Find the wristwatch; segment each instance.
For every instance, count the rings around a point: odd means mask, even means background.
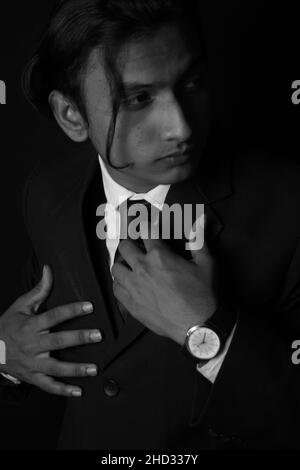
[[[184,344],[183,351],[187,357],[197,364],[204,364],[218,355],[223,348],[235,324],[237,316],[236,310],[234,308],[221,305],[207,321],[203,324],[197,324],[191,327],[187,332]]]

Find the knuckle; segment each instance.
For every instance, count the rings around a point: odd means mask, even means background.
[[[85,375],[85,368],[82,367],[78,365],[75,365],[73,368],[73,376],[78,377]]]
[[[36,352],[42,351],[46,349],[48,350],[49,344],[49,342],[48,338],[43,338],[43,336],[38,336],[35,343],[35,347],[34,348]]]
[[[49,312],[48,313],[49,316],[52,321],[56,323],[56,322],[60,320],[61,316],[61,311],[60,307],[55,307]]]
[[[33,298],[35,298],[37,296],[41,296],[41,295],[43,291],[43,283],[40,281],[37,285],[33,287],[33,288],[29,293],[29,295]],[[46,289],[45,290],[46,292]]]
[[[40,389],[47,393],[52,394],[57,394],[52,388],[51,386],[47,385],[42,385],[36,384]]]
[[[65,318],[66,317],[73,317],[78,315],[78,314],[81,310],[80,304],[76,303],[74,303],[66,305],[60,308],[63,310]],[[59,321],[59,318],[58,319]]]
[[[27,341],[19,343],[19,348],[21,353],[26,357],[26,356],[30,356],[34,353],[35,347],[34,343],[31,341]]]
[[[37,386],[44,391],[51,394],[56,395],[64,395],[64,385],[57,382],[44,383],[44,380],[40,379],[41,380],[37,380],[35,385]]]
[[[90,341],[90,336],[88,331],[83,330],[79,330],[77,333],[77,339],[80,344],[82,344],[86,343]]]
[[[112,276],[115,277],[116,271],[116,263],[114,263],[112,267],[111,272]]]
[[[21,332],[25,335],[27,335],[31,334],[34,328],[33,318],[32,317],[28,317],[23,323],[22,327],[21,328]]]
[[[46,386],[48,390],[45,390],[49,393],[56,395],[64,395],[67,393],[64,393],[64,389],[63,385],[57,384],[52,384],[48,386]]]
[[[77,316],[82,314],[83,312],[83,305],[86,303],[78,303],[78,302],[69,306],[69,311],[72,316]]]
[[[59,395],[70,397],[70,389],[67,385],[59,384],[57,386],[57,392],[55,392]]]
[[[62,375],[59,367],[58,367],[54,364],[48,364],[45,371],[49,376],[60,376]]]
[[[146,271],[146,267],[145,263],[141,260],[137,260],[135,266],[134,266],[136,274],[139,276],[143,276],[144,275]]]
[[[42,283],[40,280],[32,289],[30,292],[31,294],[36,295],[34,294],[39,294],[41,292],[42,288]]]
[[[148,253],[150,260],[152,260],[154,262],[160,262],[161,260],[161,249],[157,246],[156,246]]]
[[[24,365],[24,368],[32,373],[38,373],[41,371],[41,367],[39,361],[32,359],[30,361],[26,361]]]
[[[119,284],[116,282],[114,282],[113,285],[113,292],[116,297],[118,297],[119,292],[120,288],[119,290]]]
[[[119,267],[117,263],[115,263],[112,268],[111,272],[113,277],[114,278],[118,279],[120,274]]]
[[[63,346],[64,344],[64,336],[60,333],[56,333],[58,334],[53,335],[51,342],[53,346],[59,348]]]

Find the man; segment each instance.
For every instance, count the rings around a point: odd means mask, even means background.
[[[0,369],[8,377],[20,380],[24,389],[27,382],[50,393],[65,396],[58,447],[66,449],[190,449],[296,447],[299,410],[299,373],[291,361],[291,344],[299,333],[299,246],[300,223],[296,217],[299,198],[298,169],[257,151],[238,152],[213,131],[210,95],[196,4],[185,5],[175,0],[106,1],[102,0],[67,0],[59,3],[51,18],[48,29],[27,71],[27,94],[38,109],[52,115],[66,134],[80,145],[72,156],[61,155],[36,169],[27,183],[24,203],[26,224],[35,250],[27,278],[32,290],[17,300],[1,318],[0,337],[7,345],[7,364]],[[100,241],[96,233],[98,205],[108,202],[115,214],[120,215],[120,202],[138,199],[158,207],[176,202],[205,204],[206,222],[205,247],[188,255],[171,248],[166,241],[145,239],[143,247],[130,240]],[[110,214],[105,214],[105,223],[111,225]]]

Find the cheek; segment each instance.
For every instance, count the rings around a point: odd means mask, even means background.
[[[113,148],[114,154],[122,158],[122,160],[127,162],[146,163],[151,161],[155,157],[160,145],[160,139],[159,128],[156,123],[158,121],[152,120],[150,116],[144,116],[138,112],[136,116],[125,115],[120,118],[117,125]]]
[[[151,125],[146,123],[137,126],[131,134],[129,138],[129,146],[133,149],[135,148],[139,154],[147,154],[150,158],[158,144],[159,135],[158,130],[155,125]]]
[[[108,113],[107,114],[103,113],[101,109],[95,108],[91,110],[88,116],[89,124],[89,136],[91,141],[96,149],[101,156],[105,155],[106,151],[106,143],[107,137],[110,121],[110,117]]]

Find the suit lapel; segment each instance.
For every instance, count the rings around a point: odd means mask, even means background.
[[[105,297],[106,286],[99,282],[93,263],[93,258],[88,241],[86,224],[90,211],[93,211],[95,216],[97,206],[105,201],[101,180],[101,175],[96,155],[93,151],[93,155],[85,154],[85,163],[77,169],[77,173],[81,168],[81,179],[76,181],[71,190],[60,201],[59,206],[52,211],[54,236],[57,241],[57,263],[59,267],[57,271],[63,277],[62,281],[65,285],[71,302],[87,300],[92,302],[94,306],[94,314],[80,317],[64,325],[59,329],[84,329],[97,328],[102,332],[104,339],[101,343],[91,344],[78,350],[78,357],[82,363],[96,362],[102,370],[105,365],[106,352],[112,350],[116,339],[114,326]],[[58,281],[52,302],[56,305],[60,294]],[[89,226],[89,230],[96,234],[96,225]],[[101,263],[105,264],[105,258]],[[64,354],[68,355],[68,349]],[[106,243],[99,240],[99,243]]]

